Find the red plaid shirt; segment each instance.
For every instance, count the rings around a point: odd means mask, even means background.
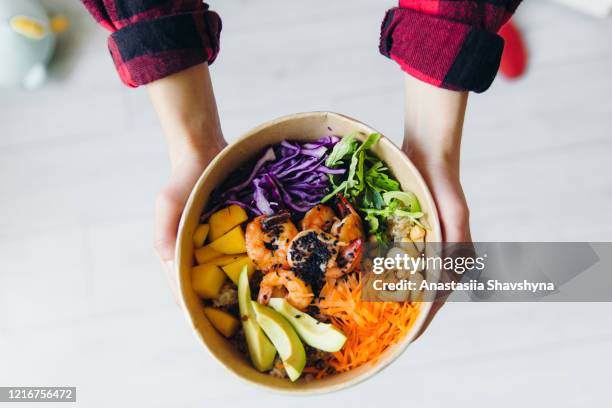
[[[496,33],[517,8],[521,0],[399,0],[399,7],[388,10],[382,23],[380,43],[380,52],[398,63],[404,71],[421,80],[446,89],[484,92],[490,85],[498,71],[504,41]],[[97,21],[112,32],[109,38],[109,49],[122,81],[129,86],[137,87],[204,62],[212,63],[218,54],[221,25],[220,17],[200,0],[81,0]]]

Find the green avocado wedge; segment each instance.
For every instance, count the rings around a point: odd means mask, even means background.
[[[255,312],[257,322],[274,345],[282,360],[286,371],[291,381],[296,381],[300,376],[305,366],[306,360],[306,356],[304,347],[299,337],[291,325],[282,315],[271,308],[253,301],[252,306]]]
[[[256,369],[263,372],[271,369],[273,365],[276,354],[276,350],[274,346],[266,336],[257,322],[251,303],[251,294],[249,284],[249,280],[247,267],[245,266],[240,274],[238,285],[238,297],[239,309],[243,328],[251,360]]]
[[[272,308],[285,317],[289,321],[300,337],[305,343],[317,349],[328,352],[335,352],[340,350],[346,342],[346,336],[339,330],[330,324],[322,323],[305,313],[291,306],[287,300],[283,298],[271,298],[268,303]]]

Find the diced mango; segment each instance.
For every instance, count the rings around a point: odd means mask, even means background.
[[[240,325],[239,320],[229,313],[225,311],[212,307],[205,307],[204,312],[211,323],[221,334],[228,338],[235,334],[238,329]]]
[[[244,234],[240,225],[238,225],[208,245],[212,248],[224,254],[241,254],[246,252],[246,246]]]
[[[196,249],[194,253],[198,264],[203,264],[209,262],[214,259],[223,256],[223,254],[207,245],[201,248]]]
[[[231,280],[238,286],[239,277],[242,270],[245,265],[247,268],[248,278],[251,278],[256,268],[254,264],[250,258],[246,255],[241,257],[237,260],[229,264],[221,267],[222,269]]]
[[[207,264],[213,264],[220,267],[230,264],[240,259],[242,255],[222,255],[219,257],[214,259],[207,262]]]
[[[207,237],[209,230],[209,224],[200,224],[196,229],[193,235],[193,240],[194,248],[201,248],[203,245]]]
[[[209,239],[211,242],[216,240],[235,227],[248,219],[246,212],[239,205],[232,205],[222,209],[212,214],[209,219],[210,230],[209,235]]]
[[[202,299],[215,299],[219,294],[226,277],[225,273],[216,265],[212,264],[204,264],[192,268],[192,288]]]

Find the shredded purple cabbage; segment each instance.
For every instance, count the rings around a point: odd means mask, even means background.
[[[256,163],[248,177],[237,185],[231,186],[221,193],[220,199],[202,218],[206,220],[211,213],[223,206],[229,204],[235,204],[256,215],[271,215],[281,210],[290,210],[300,212],[305,212],[316,205],[329,191],[330,184],[329,179],[329,174],[342,174],[346,170],[328,168],[324,164],[334,145],[339,141],[339,137],[333,136],[325,136],[316,141],[302,144],[296,142],[284,141],[275,146],[268,147]]]

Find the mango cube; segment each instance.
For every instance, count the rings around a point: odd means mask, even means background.
[[[207,237],[209,230],[209,224],[200,224],[196,229],[194,232],[193,236],[193,240],[194,248],[201,248],[203,245]]]
[[[205,263],[208,264],[213,264],[219,267],[223,267],[224,266],[232,263],[240,259],[242,255],[222,255],[219,257],[214,259],[207,262]]]
[[[242,270],[245,265],[247,269],[248,278],[251,278],[256,268],[254,264],[250,258],[246,255],[239,258],[235,261],[231,263],[221,267],[228,277],[238,286],[239,277]]]
[[[248,217],[244,209],[235,204],[217,211],[211,215],[208,221],[210,226],[209,239],[211,242],[216,240],[238,225],[247,220]]]
[[[215,250],[224,254],[241,254],[246,252],[246,248],[245,237],[241,227],[238,225],[223,235],[212,242],[208,245]]]
[[[198,264],[203,264],[208,262],[223,255],[222,253],[214,249],[208,245],[201,248],[196,249],[194,252]]]
[[[204,264],[192,268],[192,288],[202,299],[214,299],[218,297],[221,288],[226,278],[225,274],[217,265],[211,264]]]
[[[223,335],[228,338],[235,334],[238,329],[240,325],[239,320],[229,313],[225,311],[212,307],[205,307],[204,312],[207,317],[213,326]]]

